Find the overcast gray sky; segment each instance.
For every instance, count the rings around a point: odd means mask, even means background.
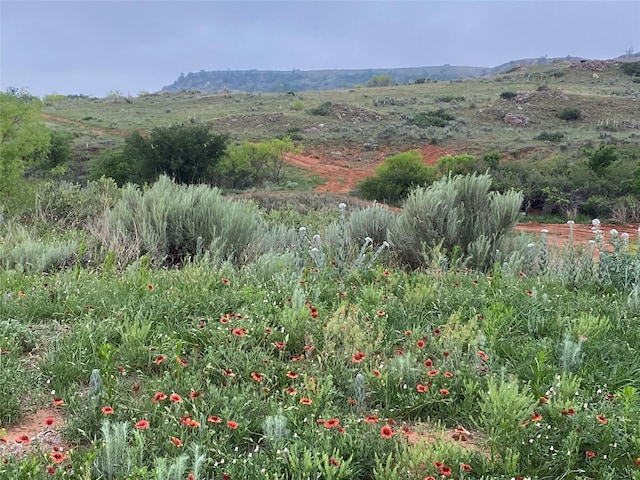
[[[588,58],[605,59],[622,55],[630,46],[640,51],[640,0],[575,1],[425,1],[228,1],[2,1],[0,5],[1,31],[0,85],[3,91],[9,86],[26,87],[32,94],[40,96],[50,93],[81,94],[102,97],[115,89],[135,96],[140,91],[155,92],[174,81],[179,74],[203,70],[250,69],[292,70],[410,67],[448,64],[490,67],[521,58],[578,56]]]

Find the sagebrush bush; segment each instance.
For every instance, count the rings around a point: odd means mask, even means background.
[[[199,242],[214,256],[223,260],[240,260],[244,249],[255,239],[260,238],[264,225],[257,208],[241,201],[232,201],[223,197],[219,190],[206,185],[190,186],[180,186],[163,175],[152,187],[143,192],[131,184],[123,188],[121,200],[107,214],[103,243],[108,250],[113,250],[121,242],[138,245],[138,252],[151,255],[155,262],[172,264],[181,262],[185,257],[196,254],[196,247]]]
[[[389,233],[394,227],[398,216],[387,208],[377,206],[354,211],[349,217],[346,224],[346,234],[348,242],[352,244],[359,245],[368,237],[372,239],[373,245],[378,246],[388,239]]]
[[[404,204],[395,229],[391,236],[392,242],[402,261],[416,266],[424,264],[426,250],[440,247],[449,258],[455,257],[467,259],[470,266],[482,269],[488,268],[496,258],[496,250],[504,251],[503,242],[509,232],[515,225],[520,217],[520,209],[523,198],[522,193],[511,190],[504,193],[490,192],[492,179],[488,174],[445,177],[426,188],[418,188],[412,191]]]

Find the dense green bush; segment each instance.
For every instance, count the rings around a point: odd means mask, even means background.
[[[410,121],[410,123],[421,128],[435,127],[439,127],[441,128],[447,126],[451,122],[455,120],[455,117],[451,114],[442,109],[430,112],[421,112],[415,115]]]
[[[536,140],[552,142],[556,143],[562,141],[565,137],[565,133],[559,131],[551,132],[543,131],[533,138]]]
[[[423,157],[417,149],[387,157],[384,162],[377,167],[375,176],[367,178],[358,185],[358,194],[367,199],[395,203],[406,197],[413,186],[426,185],[435,180],[435,168],[424,165]]]
[[[512,91],[505,91],[500,94],[500,98],[507,100],[510,100],[516,97],[517,95],[517,93]]]
[[[581,117],[581,112],[578,108],[572,107],[566,107],[558,112],[556,115],[560,119],[568,121],[578,121]]]
[[[222,157],[226,149],[228,136],[212,133],[207,125],[175,125],[168,127],[156,127],[147,138],[136,132],[127,137],[123,148],[114,152],[106,153],[91,161],[91,177],[95,179],[105,176],[113,177],[120,185],[129,182],[141,184],[154,181],[161,175],[168,175],[183,184],[211,183],[215,181],[215,167]]]
[[[309,113],[313,115],[320,116],[327,116],[331,114],[332,106],[332,102],[328,101],[326,101],[316,107],[313,108],[309,110]]]
[[[589,152],[587,163],[589,168],[597,174],[602,175],[607,168],[614,163],[620,160],[620,156],[615,145],[606,144],[608,145],[600,145],[597,150]]]
[[[497,251],[504,251],[503,242],[520,217],[520,210],[523,198],[522,193],[511,190],[501,194],[490,191],[492,180],[488,174],[446,177],[425,188],[420,187],[412,191],[403,205],[396,229],[391,235],[392,243],[403,261],[412,265],[422,265],[426,262],[425,251],[438,248],[450,259],[468,259],[469,265],[481,269],[488,269],[496,258]]]
[[[626,74],[632,76],[640,76],[640,61],[636,61],[634,62],[629,62],[621,63],[620,66],[621,71]]]

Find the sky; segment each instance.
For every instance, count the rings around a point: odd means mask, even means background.
[[[100,1],[0,1],[0,90],[10,87],[26,88],[32,95],[61,94],[80,94],[102,97],[114,91],[135,95],[143,91],[155,92],[175,81],[179,74],[204,70],[294,70],[386,68],[450,65],[493,67],[509,61],[525,58],[578,56],[593,59],[616,58],[630,48],[640,49],[640,0],[572,1],[507,0],[499,1],[422,1],[374,0],[348,1]]]

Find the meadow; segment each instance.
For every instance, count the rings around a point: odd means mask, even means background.
[[[493,79],[299,94],[180,94],[98,99],[82,97],[45,99],[45,122],[74,134],[75,156],[66,181],[43,185],[34,203],[0,224],[0,479],[368,479],[384,480],[479,479],[640,479],[640,285],[640,237],[590,222],[594,238],[585,244],[573,239],[574,220],[568,221],[569,242],[555,246],[545,232],[515,233],[525,196],[515,184],[498,190],[490,173],[447,174],[429,186],[415,188],[397,210],[344,196],[309,192],[233,195],[208,185],[181,185],[162,175],[154,184],[119,186],[107,178],[86,182],[86,156],[96,149],[119,145],[126,133],[173,123],[207,123],[239,140],[263,141],[285,133],[304,142],[307,154],[358,150],[362,161],[427,143],[476,154],[499,149],[502,160],[549,167],[559,150],[577,165],[584,143],[613,135],[619,149],[635,149],[639,85],[611,70],[594,73],[568,67],[552,75],[548,65],[543,72],[518,70]],[[571,124],[561,145],[533,138],[567,123],[557,117],[558,87],[584,115],[581,123]],[[534,121],[535,128],[505,126],[503,108],[518,108],[500,93],[533,89],[538,93],[519,107]],[[417,128],[401,120],[441,104],[459,120],[444,127]],[[296,99],[316,107],[328,101],[341,106],[325,116],[294,108]],[[634,165],[631,154],[615,167]]]

